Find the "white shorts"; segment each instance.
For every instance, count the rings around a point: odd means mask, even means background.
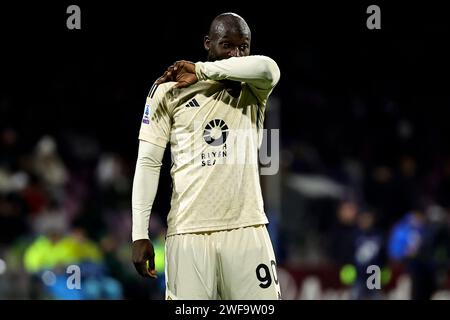
[[[272,300],[281,299],[280,288],[277,275],[275,258],[271,242],[265,225],[260,225],[236,229],[213,232],[181,234],[167,237],[166,242],[166,262],[165,266],[166,284],[166,299],[176,299],[191,300],[195,299],[212,300]]]

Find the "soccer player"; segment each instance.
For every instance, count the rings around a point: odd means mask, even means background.
[[[148,235],[149,217],[157,189],[161,164],[166,144],[170,142],[172,161],[171,174],[173,185],[171,207],[167,220],[168,226],[166,241],[166,299],[281,299],[274,252],[266,227],[268,221],[264,211],[258,168],[257,153],[261,143],[265,108],[268,97],[279,80],[280,72],[274,60],[265,56],[250,56],[251,31],[244,19],[233,13],[225,13],[218,16],[212,21],[208,35],[204,38],[204,46],[208,53],[208,62],[177,61],[155,83],[148,94],[139,136],[140,141],[132,194],[132,251],[134,266],[143,277],[155,277],[154,251]]]

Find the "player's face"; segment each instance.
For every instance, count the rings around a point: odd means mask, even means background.
[[[208,61],[212,61],[226,59],[232,57],[248,56],[250,53],[250,38],[249,34],[238,32],[225,32],[221,35],[215,35],[211,38],[205,36],[205,41],[204,45],[208,53]]]

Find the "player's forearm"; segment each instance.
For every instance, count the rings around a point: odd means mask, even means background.
[[[135,174],[133,182],[132,197],[132,241],[149,238],[148,233],[149,221],[152,207],[156,194],[158,186],[161,165],[164,152],[164,148],[152,144],[141,140],[140,142]]]
[[[210,62],[197,62],[195,65],[196,74],[199,80],[220,80],[227,79],[236,81],[245,82],[257,88],[262,89],[269,90],[275,86],[279,80],[280,76],[280,71],[275,61],[269,57],[258,55],[253,56],[241,57],[234,57],[227,59]]]

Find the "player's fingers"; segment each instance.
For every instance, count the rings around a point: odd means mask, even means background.
[[[148,273],[152,275],[156,275],[157,273],[156,269],[153,268],[152,270],[152,268],[148,268]]]
[[[174,65],[174,71],[181,70],[183,68],[184,62],[182,59],[181,61],[177,61]]]
[[[158,78],[155,82],[158,86],[160,84],[163,83],[162,77]]]
[[[158,85],[163,83],[169,81],[168,78],[169,78],[168,75],[168,71],[165,71],[163,75],[159,78],[156,81],[156,82]]]
[[[150,259],[146,261],[146,269],[148,276],[152,277],[153,278],[157,278],[157,271],[155,270],[154,257],[151,257]]]
[[[147,269],[147,263],[134,263],[135,268],[138,273],[143,277],[151,277]]]
[[[164,82],[167,74],[167,72],[166,72],[156,80],[157,85],[158,84],[160,84]]]
[[[172,75],[173,71],[173,66],[171,66],[167,69],[166,74],[166,75],[169,79]]]
[[[155,270],[148,270],[148,275],[152,278],[156,279],[157,277],[157,271]]]
[[[168,81],[166,79],[165,77],[161,77],[159,78],[154,82],[158,85],[159,85]]]
[[[183,60],[179,61],[177,61],[175,69],[179,70],[183,70],[184,73],[195,73],[195,64],[189,61]]]

